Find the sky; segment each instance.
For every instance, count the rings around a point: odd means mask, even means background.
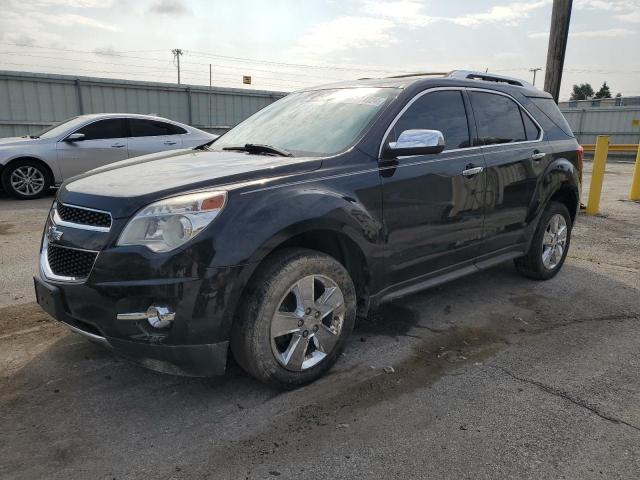
[[[533,81],[530,69],[542,67],[536,78],[536,86],[543,87],[552,0],[509,1],[497,0],[410,0],[392,1],[370,0],[45,0],[0,0],[0,69],[165,82],[177,82],[177,69],[172,49],[181,48],[181,83],[208,85],[210,63],[214,86],[289,91],[339,80],[458,69],[484,70]],[[574,0],[560,99],[568,98],[573,84],[588,82],[597,90],[606,80],[613,94],[640,95],[640,0]],[[242,75],[252,76],[252,85],[242,84]]]

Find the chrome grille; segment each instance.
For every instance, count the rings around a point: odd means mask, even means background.
[[[94,227],[109,229],[112,221],[110,213],[73,206],[61,204],[58,204],[56,208],[59,218],[65,222]]]
[[[97,256],[97,252],[93,252],[63,247],[55,245],[49,244],[47,248],[47,260],[50,270],[56,275],[63,277],[70,277],[78,279],[88,277]]]

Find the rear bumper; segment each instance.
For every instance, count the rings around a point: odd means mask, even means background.
[[[68,328],[94,342],[99,343],[132,361],[148,368],[166,373],[193,376],[211,376],[223,374],[226,366],[231,323],[242,286],[241,278],[242,268],[208,269],[201,279],[171,279],[137,282],[133,286],[127,282],[104,284],[72,284],[56,283],[34,276],[34,284],[38,303],[44,310]],[[177,314],[169,329],[154,329],[146,320],[124,321],[116,319],[117,314],[141,310],[158,301],[172,306]]]

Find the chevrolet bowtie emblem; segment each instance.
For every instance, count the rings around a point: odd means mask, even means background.
[[[63,232],[57,229],[55,225],[51,225],[48,229],[47,233],[47,237],[49,241],[51,243],[60,241],[63,235]]]

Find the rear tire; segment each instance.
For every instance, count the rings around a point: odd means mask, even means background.
[[[262,382],[280,388],[291,389],[311,382],[322,376],[338,359],[354,326],[356,314],[356,295],[352,280],[344,267],[332,257],[317,251],[296,248],[278,251],[265,260],[252,279],[243,298],[239,313],[234,323],[231,341],[231,348],[236,360],[244,370]]]
[[[2,170],[2,186],[6,193],[22,200],[26,200],[39,198],[48,193],[52,183],[49,173],[46,168],[40,161],[25,159],[13,161]]]
[[[531,243],[529,250],[525,256],[515,259],[514,263],[518,272],[527,277],[538,280],[547,280],[553,277],[558,273],[565,261],[570,244],[572,225],[571,217],[566,206],[559,202],[551,201],[543,213]]]

